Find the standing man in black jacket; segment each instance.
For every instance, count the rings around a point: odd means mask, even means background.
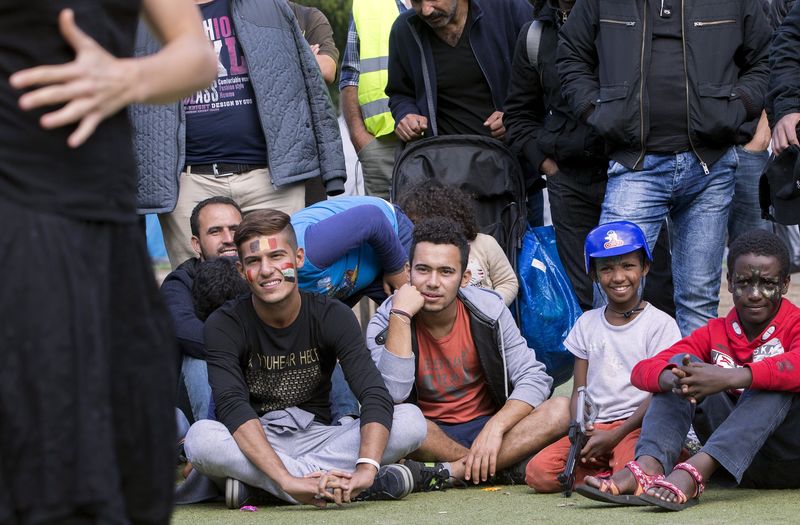
[[[524,157],[533,168],[546,175],[551,214],[556,233],[557,248],[582,310],[593,308],[593,285],[584,268],[583,246],[586,236],[599,222],[606,187],[608,159],[603,142],[594,129],[576,117],[561,93],[561,82],[556,69],[556,52],[559,30],[575,4],[575,0],[532,0],[536,21],[523,26],[518,37],[513,59],[505,115],[508,142],[515,152]],[[675,311],[666,230],[659,237],[654,260],[659,264],[650,271],[644,299],[674,316]],[[535,44],[537,29],[533,27],[529,46],[529,29],[532,24],[538,24],[539,44]]]
[[[670,218],[677,321],[684,336],[717,316],[722,257],[735,173],[738,162],[734,145],[749,142],[763,107],[768,74],[767,56],[771,33],[759,2],[732,0],[721,4],[712,0],[583,0],[577,3],[560,34],[557,67],[563,82],[563,92],[575,113],[595,128],[605,140],[611,155],[601,223],[626,219],[636,223],[645,231],[649,244],[654,245],[665,216]]]
[[[772,140],[773,151],[778,154],[792,144],[799,145],[796,128],[800,120],[800,4],[796,3],[785,17],[776,32],[770,57],[769,104],[770,119],[774,124]]]

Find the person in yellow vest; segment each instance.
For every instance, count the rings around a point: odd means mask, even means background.
[[[387,67],[388,63],[389,35],[396,16],[410,7],[410,0],[353,0],[352,15],[340,75],[340,102],[350,135],[351,141],[359,157],[367,194],[388,199],[398,140],[394,134],[395,125],[388,104],[388,98],[384,91],[387,83],[388,75]]]

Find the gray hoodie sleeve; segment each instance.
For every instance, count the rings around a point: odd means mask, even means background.
[[[384,346],[388,324],[388,317],[391,309],[392,299],[390,296],[381,306],[369,322],[366,334],[367,346],[375,363],[383,378],[390,395],[395,403],[401,403],[408,398],[414,384],[416,364],[414,357],[403,358],[389,352]]]
[[[529,404],[535,408],[547,399],[550,395],[553,381],[551,377],[546,374],[545,366],[536,359],[534,351],[528,347],[527,342],[522,336],[508,308],[503,308],[497,321],[502,334],[503,356],[506,363],[506,369],[513,388],[508,398],[521,401]]]

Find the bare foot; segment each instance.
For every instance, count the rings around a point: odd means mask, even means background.
[[[676,486],[690,499],[695,496],[696,486],[695,481],[688,472],[681,470],[674,470],[665,480]],[[652,487],[646,491],[647,494],[655,497],[667,502],[678,502],[678,496],[668,489],[661,487]]]

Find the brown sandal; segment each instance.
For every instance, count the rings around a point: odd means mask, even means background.
[[[637,486],[633,494],[621,494],[617,485],[610,479],[602,479],[600,487],[593,487],[583,484],[576,487],[575,491],[583,496],[593,500],[620,505],[633,506],[640,506],[649,504],[639,497],[658,480],[663,479],[663,474],[647,475],[638,463],[634,460],[627,463],[625,466],[633,475],[637,483]]]

